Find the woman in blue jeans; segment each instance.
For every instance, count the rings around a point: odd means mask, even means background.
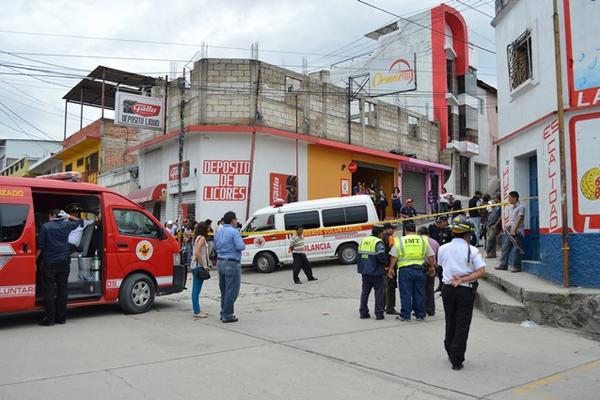
[[[210,270],[209,264],[208,247],[206,239],[208,232],[208,228],[205,222],[201,222],[196,225],[193,253],[192,266],[191,270],[193,279],[192,294],[192,301],[194,317],[197,318],[206,318],[209,314],[206,312],[202,312],[200,307],[199,298],[201,290],[204,281],[198,276],[201,269]]]

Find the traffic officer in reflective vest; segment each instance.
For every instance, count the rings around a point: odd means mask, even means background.
[[[416,235],[416,227],[414,221],[405,221],[404,226],[407,235],[400,238],[396,238],[395,243],[390,252],[390,267],[396,267],[398,271],[398,285],[400,293],[401,307],[400,314],[397,318],[403,321],[409,321],[411,317],[411,313],[414,309],[417,320],[422,321],[425,317],[425,295],[426,271],[431,276],[435,276],[435,268],[434,253],[428,243],[428,238]],[[427,260],[427,267],[423,266]],[[388,271],[388,276],[392,275]]]
[[[471,235],[475,230],[475,224],[465,216],[459,215],[452,220],[451,229],[455,238],[449,243],[442,245],[438,251],[438,263],[443,267],[443,281],[442,296],[445,313],[446,327],[444,345],[453,369],[458,370],[462,369],[475,298],[478,279],[482,278],[485,274],[485,261],[477,248],[469,244]]]
[[[380,226],[374,226],[372,229],[372,234],[361,241],[359,248],[359,254],[357,266],[358,273],[362,274],[362,288],[359,312],[361,319],[370,318],[368,306],[368,301],[371,289],[374,289],[375,299],[375,315],[377,320],[384,320],[383,309],[383,302],[384,298],[383,289],[384,281],[383,281],[387,259],[386,257],[384,244],[382,240],[384,229]]]

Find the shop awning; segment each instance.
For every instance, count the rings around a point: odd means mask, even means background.
[[[143,188],[130,192],[127,196],[129,199],[139,204],[149,202],[160,202],[164,201],[164,195],[166,192],[166,183],[162,183],[157,185]]]

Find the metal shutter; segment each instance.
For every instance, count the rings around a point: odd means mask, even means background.
[[[426,188],[425,181],[426,175],[423,173],[408,171],[403,171],[402,180],[402,199],[403,203],[408,198],[412,198],[414,201],[413,207],[420,213],[426,213]]]
[[[186,192],[182,194],[182,204],[197,204],[196,191],[191,192]],[[171,195],[171,219],[176,221],[178,213],[178,196],[178,194]]]

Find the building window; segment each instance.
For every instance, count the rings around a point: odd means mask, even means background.
[[[465,105],[461,105],[463,106],[459,106],[459,132],[458,130],[459,141],[469,141],[474,143],[478,143],[478,120],[477,111],[475,108]]]
[[[459,194],[463,196],[470,196],[470,190],[470,159],[467,157],[459,156],[459,177],[460,175],[459,184]]]
[[[70,163],[65,166],[65,170],[66,172],[71,171],[72,171],[73,165],[72,167],[72,163]]]
[[[447,72],[446,70],[447,76],[447,87],[448,93],[452,94],[457,95],[457,82],[455,70],[455,61],[453,60],[446,60]]]
[[[451,142],[451,141],[456,139],[457,135],[456,133],[457,129],[457,125],[455,113],[454,115],[452,106],[448,106],[448,141]]]
[[[511,90],[514,90],[533,77],[532,58],[532,50],[531,31],[527,30],[512,43],[507,46],[507,50],[508,70]]]
[[[479,97],[477,98],[478,102],[478,106],[479,112],[480,115],[484,115],[484,108],[485,106],[484,99]]]
[[[377,124],[377,105],[374,103],[369,102],[365,101],[364,106],[365,104],[365,123],[366,125],[375,127]]]
[[[287,76],[285,78],[285,91],[289,93],[296,92],[297,92],[301,89],[302,81],[298,79]]]
[[[83,158],[79,158],[76,163],[77,167],[80,167],[84,165],[84,158],[82,157]]]
[[[98,172],[98,152],[97,152],[90,155],[87,160],[88,161],[88,165],[87,170],[90,172]]]
[[[411,136],[417,138],[419,137],[419,120],[416,116],[409,115],[408,118],[408,124],[409,130],[408,128],[409,136]]]

